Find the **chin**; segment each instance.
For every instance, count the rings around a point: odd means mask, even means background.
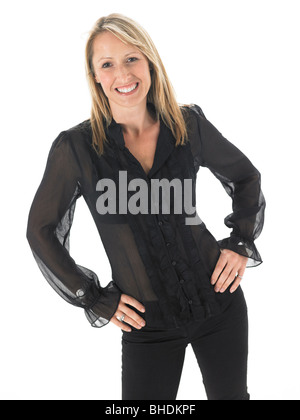
[[[122,100],[113,100],[112,102],[117,105],[121,107],[125,107],[130,108],[145,104],[146,107],[147,101],[147,96],[142,96],[144,97],[134,98],[125,98]]]

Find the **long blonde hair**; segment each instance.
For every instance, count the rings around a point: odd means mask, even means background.
[[[126,16],[119,14],[112,14],[108,16],[100,18],[95,24],[90,33],[86,46],[85,54],[86,62],[86,72],[89,86],[92,98],[91,121],[93,136],[93,146],[99,155],[103,154],[104,148],[104,142],[106,142],[105,123],[107,127],[112,121],[112,115],[109,102],[100,84],[95,81],[95,71],[93,67],[93,43],[96,37],[103,32],[108,31],[112,33],[124,42],[135,46],[147,57],[151,71],[151,75],[152,83],[148,94],[147,101],[153,104],[156,110],[157,117],[160,115],[164,122],[170,129],[176,140],[176,146],[184,144],[187,138],[186,124],[181,109],[182,107],[177,103],[174,90],[170,82],[163,64],[158,52],[151,38],[141,25]]]

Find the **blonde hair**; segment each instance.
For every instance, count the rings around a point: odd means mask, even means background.
[[[86,62],[86,70],[88,82],[92,98],[91,122],[93,137],[93,146],[99,155],[103,154],[104,148],[104,142],[106,142],[105,125],[108,126],[112,120],[112,115],[109,102],[101,86],[95,79],[95,71],[93,65],[93,43],[96,37],[103,32],[108,31],[112,33],[124,42],[137,47],[144,55],[148,59],[151,72],[152,83],[148,94],[147,101],[153,104],[156,110],[157,117],[161,116],[164,122],[170,129],[176,140],[176,146],[185,144],[187,136],[186,124],[181,109],[175,98],[175,93],[170,82],[163,64],[158,52],[152,40],[146,31],[137,23],[133,20],[121,14],[112,14],[108,16],[100,18],[95,24],[90,33],[86,46],[85,54]]]

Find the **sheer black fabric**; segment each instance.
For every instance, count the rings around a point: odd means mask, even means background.
[[[102,327],[110,321],[117,309],[122,293],[133,296],[147,308],[145,314],[140,314],[146,321],[148,327],[169,329],[183,325],[193,319],[200,320],[218,313],[220,309],[220,299],[230,299],[230,294],[217,295],[209,281],[222,249],[230,249],[249,258],[248,266],[257,266],[263,261],[253,241],[261,234],[264,221],[265,200],[261,190],[261,175],[244,154],[225,138],[207,119],[198,105],[181,108],[187,124],[189,141],[183,146],[175,147],[175,138],[160,116],[160,131],[153,166],[148,174],[125,146],[121,125],[113,121],[107,129],[108,141],[105,145],[105,152],[100,158],[92,147],[92,136],[90,119],[59,134],[50,149],[44,173],[30,209],[27,228],[27,237],[35,259],[43,275],[60,296],[73,305],[83,308],[90,323],[95,327]],[[179,179],[184,185],[184,180],[192,180],[192,203],[196,207],[195,194],[197,174],[200,166],[206,166],[218,178],[233,201],[233,213],[225,218],[225,223],[232,231],[230,237],[217,242],[195,211],[196,223],[186,223],[187,218],[191,218],[184,208],[180,214],[175,210],[175,195],[171,195],[170,213],[165,214],[162,201],[155,202],[156,214],[151,213],[153,197],[151,193],[151,181]],[[77,199],[83,197],[93,217],[112,269],[112,279],[99,279],[96,273],[76,263],[69,253],[70,234]],[[136,193],[128,188],[131,180],[142,179],[149,187],[148,212],[133,213],[120,211],[119,205],[123,192],[121,184],[127,188],[128,200]],[[116,213],[99,214],[97,204],[100,194],[99,183],[105,179],[114,181],[116,188]]]
[[[219,244],[222,249],[229,249],[242,255],[248,257],[248,267],[260,265],[261,261],[261,257],[253,241],[258,238],[263,228],[264,217],[265,201],[261,188],[261,175],[253,166],[249,159],[223,137],[221,133],[206,119],[204,114],[199,106],[192,107],[199,115],[198,125],[199,129],[201,142],[196,147],[196,164],[209,168],[214,175],[219,179],[226,191],[233,201],[233,213],[225,218],[225,225],[233,229],[230,237],[219,241]]]

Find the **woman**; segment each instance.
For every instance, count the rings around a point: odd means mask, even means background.
[[[43,178],[34,198],[29,214],[27,237],[34,256],[43,274],[55,290],[69,303],[82,308],[93,327],[102,327],[110,322],[123,330],[122,345],[122,379],[124,400],[176,400],[187,344],[192,345],[200,367],[209,400],[248,400],[247,381],[248,330],[247,308],[240,283],[247,266],[258,266],[262,261],[253,241],[260,235],[263,226],[265,203],[260,184],[260,174],[250,161],[209,122],[198,105],[179,106],[159,55],[149,36],[139,24],[121,15],[113,14],[98,20],[90,34],[86,47],[86,68],[92,99],[91,119],[60,133],[50,150]],[[80,195],[84,197],[94,219],[112,268],[112,281],[104,288],[94,272],[75,263],[69,253],[69,239],[76,202]],[[233,201],[233,212],[224,222],[233,230],[229,238],[217,242],[195,211],[195,194],[196,176],[200,166],[207,166],[220,181]]]

